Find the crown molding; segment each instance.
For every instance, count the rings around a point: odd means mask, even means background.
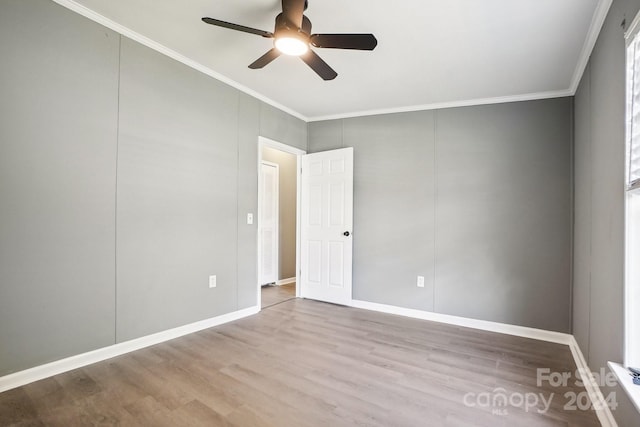
[[[613,0],[600,0],[595,11],[584,43],[570,85],[571,96],[575,95],[576,92],[592,53],[605,20]]]
[[[173,50],[102,15],[80,4],[73,0],[51,0],[54,2],[87,18],[116,32],[145,46],[169,57],[179,62],[203,73],[280,110],[300,119],[306,122],[308,121],[307,117],[241,84],[217,72],[212,69]]]
[[[562,90],[539,92],[515,95],[474,99],[436,103],[401,106],[392,108],[376,109],[308,117],[261,94],[217,72],[210,68],[140,34],[72,0],[51,0],[54,2],[116,32],[156,51],[199,71],[282,111],[308,123],[313,122],[376,115],[484,105],[526,101],[574,96],[587,65],[613,0],[600,0],[593,15],[589,29],[568,89]]]
[[[563,90],[533,93],[518,95],[498,97],[473,99],[457,101],[427,104],[398,107],[394,108],[367,110],[340,114],[321,116],[316,116],[308,118],[308,122],[331,120],[375,115],[422,111],[474,106],[537,100],[573,96],[575,92],[568,90]]]

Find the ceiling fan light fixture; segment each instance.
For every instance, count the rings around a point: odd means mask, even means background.
[[[286,36],[276,37],[274,44],[277,49],[282,53],[286,55],[295,56],[300,56],[306,53],[309,49],[308,43],[301,39],[296,37]]]
[[[273,40],[274,45],[271,49],[249,65],[249,69],[261,69],[282,55],[297,56],[321,78],[326,81],[336,79],[337,73],[310,47],[321,48],[362,50],[372,50],[377,46],[377,41],[374,35],[361,33],[313,34],[311,21],[303,14],[308,5],[306,0],[282,0],[282,12],[275,17],[274,32],[265,31],[208,17],[201,18],[205,23],[219,27],[256,35]]]

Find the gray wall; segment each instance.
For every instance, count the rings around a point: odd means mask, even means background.
[[[0,153],[0,375],[113,343],[115,338],[115,206],[119,36],[73,14],[50,2],[13,0],[0,3]]]
[[[257,142],[259,134],[306,150],[307,128],[304,122],[112,32],[47,0],[6,0],[0,3],[0,94],[0,314],[0,376],[111,344],[256,305],[256,226],[246,225],[246,212],[257,212]],[[218,275],[218,288],[208,289],[208,275]]]
[[[245,224],[246,212],[257,212],[257,135],[306,149],[306,123],[159,55],[46,0],[4,0],[0,5],[0,94],[0,375],[256,304],[256,230]],[[354,298],[377,302],[563,331],[569,331],[569,171],[571,109],[568,100],[562,99],[310,123],[308,138],[313,152],[354,145],[356,157]],[[593,370],[622,358],[622,296],[624,117],[624,45],[620,23],[624,15],[629,23],[640,6],[638,0],[615,0],[575,99],[575,234],[573,330]],[[636,412],[619,389],[616,416],[621,425],[632,425]],[[207,289],[207,275],[218,274],[218,289]],[[427,277],[425,290],[414,286],[417,274]]]
[[[313,123],[309,124],[309,152],[354,146],[354,299],[467,317],[566,332],[570,332],[571,188],[572,102],[570,98],[375,116]],[[416,275],[425,275],[425,289],[416,287]]]
[[[607,361],[622,362],[624,329],[624,217],[625,101],[625,44],[621,24],[624,18],[629,25],[640,8],[639,0],[614,0],[575,97],[575,210],[574,233],[574,293],[573,314],[574,334],[592,370],[596,371],[606,366]],[[621,388],[615,387],[615,392],[620,406],[614,413],[621,426],[636,426],[638,415]],[[604,389],[605,394],[612,390]]]
[[[262,155],[262,159],[279,165],[279,199],[278,203],[279,209],[279,259],[278,280],[296,278],[296,215],[297,207],[296,203],[297,199],[297,156],[288,153],[268,147],[263,147]]]
[[[238,222],[236,175],[238,159],[237,139],[238,117],[238,92],[213,79],[123,37],[121,55],[120,100],[120,126],[118,150],[117,213],[117,340],[126,340],[175,326],[233,311],[237,308],[237,228],[249,226]],[[217,274],[217,289],[208,289],[208,275]]]

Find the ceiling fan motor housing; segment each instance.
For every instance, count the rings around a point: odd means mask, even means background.
[[[296,24],[290,23],[284,16],[282,12],[276,16],[275,23],[275,27],[274,34],[276,38],[284,36],[303,37],[308,40],[311,33],[312,27],[311,21],[305,16],[303,16],[302,24],[302,28],[297,28]]]

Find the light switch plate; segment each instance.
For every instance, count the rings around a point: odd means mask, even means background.
[[[217,285],[217,276],[215,275],[211,275],[213,276],[209,276],[209,288],[215,288]]]
[[[247,223],[248,225],[252,225],[253,223],[253,215],[252,213],[248,213],[247,216]]]

